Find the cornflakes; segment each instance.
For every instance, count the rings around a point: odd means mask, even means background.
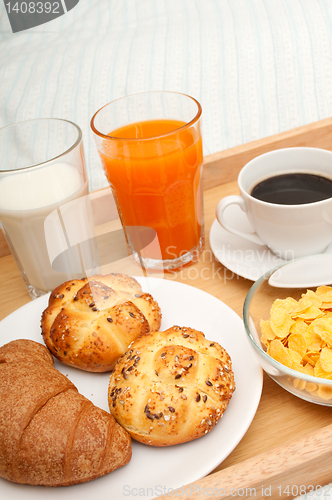
[[[288,345],[289,349],[296,352],[303,358],[307,351],[307,345],[305,337],[301,334],[295,333],[291,333],[288,337]]]
[[[330,348],[326,347],[325,347],[321,350],[320,355],[320,362],[322,369],[326,372],[332,372],[332,351]]]
[[[276,337],[281,338],[281,339],[286,337],[293,322],[292,318],[290,316],[287,306],[286,302],[281,300],[277,299],[272,306],[270,313],[270,320],[269,320],[271,328]]]
[[[332,381],[332,286],[319,286],[316,291],[307,290],[298,301],[290,297],[283,299],[276,299],[271,307],[269,320],[261,320],[261,341],[266,347],[268,354],[277,361],[301,373]],[[319,396],[324,399],[332,399],[332,389],[322,384],[309,383],[296,378],[293,383],[299,389],[306,390]]]
[[[292,366],[292,361],[287,348],[284,347],[280,340],[275,339],[270,342],[267,353],[276,360],[283,364],[283,365],[287,366],[291,368]]]

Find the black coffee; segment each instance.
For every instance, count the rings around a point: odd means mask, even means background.
[[[289,173],[268,178],[260,182],[252,189],[251,194],[254,198],[271,203],[287,205],[292,205],[313,203],[319,201],[332,197],[332,180],[322,176],[318,175],[303,173]]]

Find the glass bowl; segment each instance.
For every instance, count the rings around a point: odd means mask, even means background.
[[[272,305],[276,299],[285,299],[289,297],[297,301],[310,290],[316,292],[317,287],[332,286],[332,255],[323,254],[294,260],[281,265],[266,273],[253,284],[248,293],[244,303],[243,314],[244,325],[250,344],[264,371],[277,383],[286,390],[298,397],[307,401],[326,406],[332,406],[332,371],[330,379],[322,378],[295,370],[293,361],[291,366],[286,366],[269,355],[266,347],[261,340],[262,333],[261,326],[261,320],[265,321],[270,319],[270,313]],[[331,333],[331,345],[327,344],[322,340],[321,348],[331,348],[332,355],[332,331]],[[332,306],[331,309],[324,309],[324,316],[328,311],[332,319]],[[310,361],[314,364],[313,358],[317,360],[318,354],[314,354]],[[313,319],[308,319],[304,322],[309,325]],[[302,358],[301,364],[307,364]],[[273,335],[276,330],[274,321],[274,328]],[[285,341],[284,346],[289,346]]]

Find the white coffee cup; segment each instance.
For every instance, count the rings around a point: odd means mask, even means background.
[[[254,186],[264,179],[286,173],[308,173],[318,175],[332,179],[332,152],[323,149],[304,147],[295,147],[272,151],[259,156],[247,163],[242,169],[238,177],[238,185],[242,196],[228,196],[222,199],[217,205],[216,214],[217,219],[223,228],[232,233],[258,244],[267,245],[271,250],[282,258],[289,259],[315,254],[322,253],[332,241],[332,192],[330,198],[317,202],[295,205],[284,205],[262,201],[251,196],[251,192]],[[255,232],[251,233],[238,230],[227,222],[225,215],[226,208],[234,204],[239,206],[246,214]]]

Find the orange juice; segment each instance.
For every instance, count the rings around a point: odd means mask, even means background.
[[[201,171],[203,159],[202,154],[202,142],[200,133],[196,126],[189,126],[184,122],[164,119],[144,121],[126,126],[109,133],[110,140],[104,139],[99,151],[105,172],[114,194],[122,223],[126,226],[146,226],[154,229],[157,234],[163,260],[175,259],[196,248],[200,250],[202,231],[202,200]]]

